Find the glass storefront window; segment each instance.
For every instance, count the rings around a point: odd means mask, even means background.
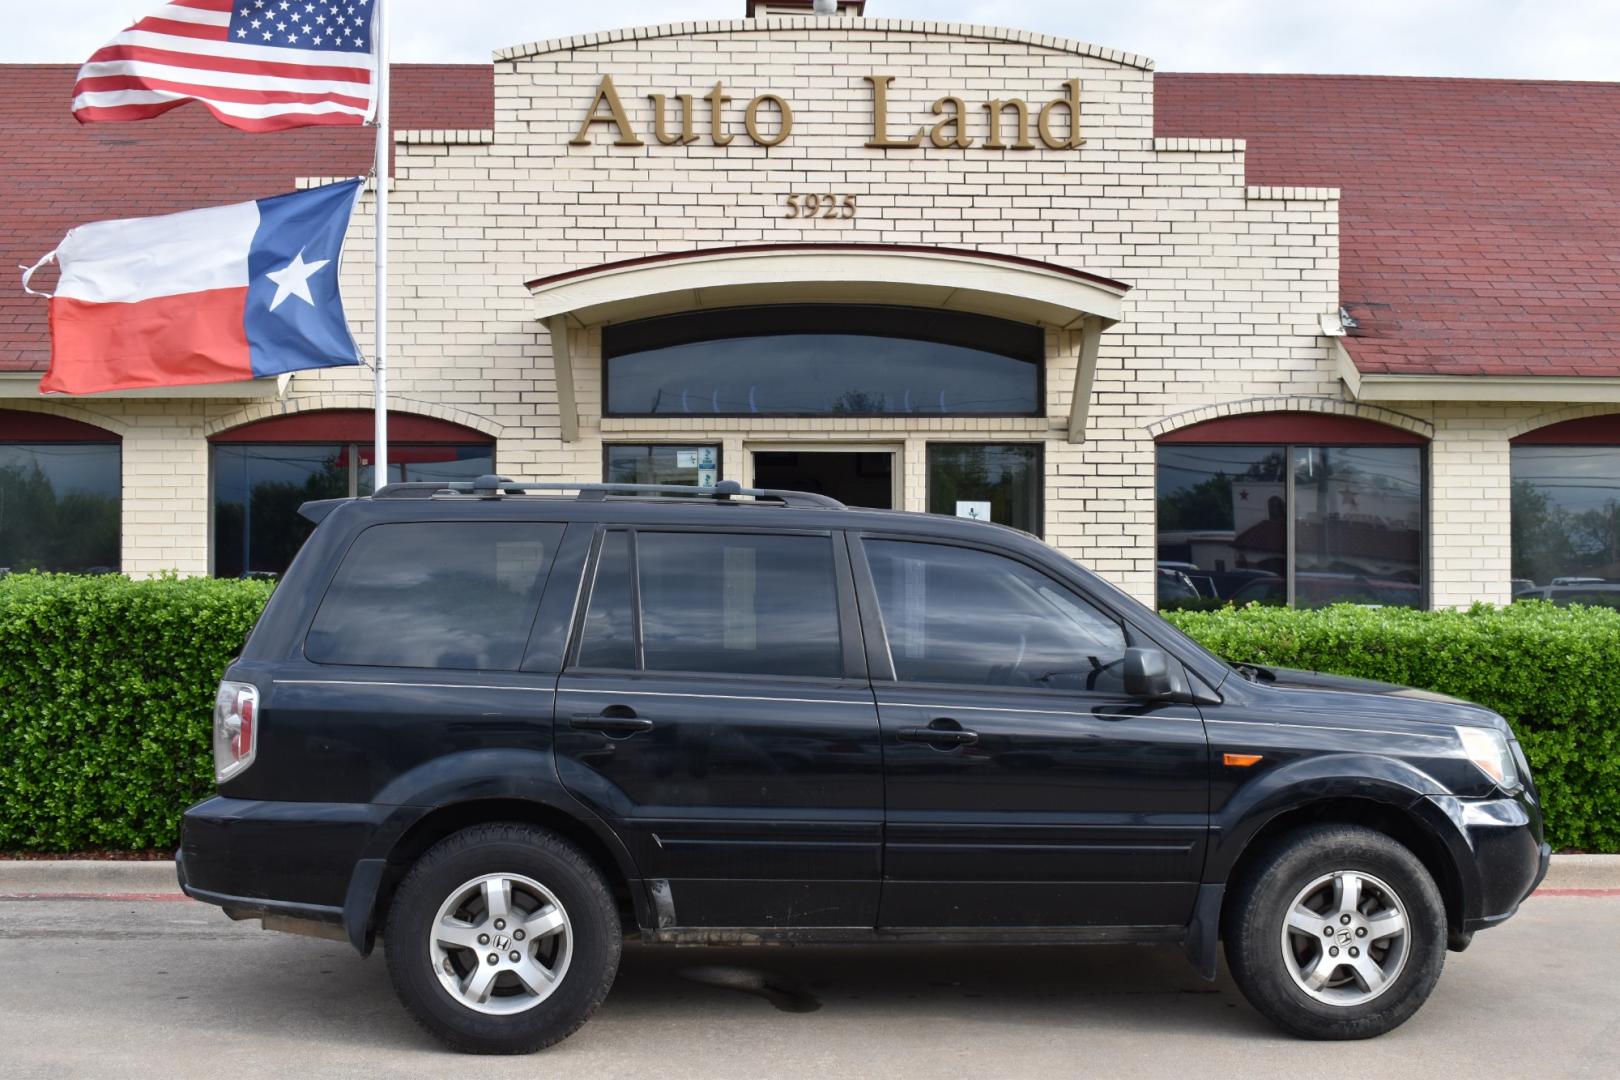
[[[1569,590],[1584,587],[1591,596],[1573,597],[1564,592],[1545,593],[1544,599],[1574,599],[1583,604],[1613,599],[1592,586],[1620,583],[1620,446],[1586,445],[1513,445],[1511,452],[1512,500],[1512,569],[1514,594],[1524,596],[1531,589]]]
[[[679,314],[606,327],[603,333],[606,416],[839,416],[894,415],[1030,416],[1040,414],[1044,335],[1039,327],[967,313],[871,306],[790,305]]]
[[[927,447],[929,511],[934,513],[988,520],[1038,535],[1042,532],[1042,493],[1044,482],[1041,445],[1031,444],[932,443]]]
[[[1339,602],[1412,607],[1423,607],[1423,448],[1415,446],[1337,447],[1187,444],[1158,447],[1158,595],[1160,608],[1183,608],[1235,603],[1287,604],[1291,591],[1296,607],[1314,607]]]
[[[214,572],[217,577],[278,576],[284,572],[314,527],[296,512],[307,501],[370,495],[373,489],[373,447],[356,443],[220,443],[213,446],[213,496]],[[493,446],[390,444],[390,481],[467,481],[494,472]]]
[[[604,483],[683,485],[710,487],[720,480],[721,448],[715,444],[668,445],[664,444],[615,444],[604,447]]]
[[[45,442],[29,443],[0,443],[0,573],[34,571],[89,573],[117,572],[120,568],[121,447],[116,442],[94,443]]]

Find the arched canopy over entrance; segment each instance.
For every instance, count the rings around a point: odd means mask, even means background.
[[[652,256],[567,272],[529,282],[536,314],[551,329],[566,440],[577,438],[573,364],[566,331],[675,313],[772,304],[875,304],[984,315],[1082,334],[1082,357],[1076,379],[1070,438],[1083,431],[1100,333],[1121,320],[1126,284],[1077,270],[1008,255],[951,249],[874,244],[807,244],[735,247]]]

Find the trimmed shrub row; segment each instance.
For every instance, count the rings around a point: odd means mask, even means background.
[[[212,790],[210,719],[217,679],[246,636],[273,587],[263,582],[168,578],[136,582],[117,575],[90,577],[27,574],[0,579],[0,850],[63,851],[90,848],[164,848],[177,844],[180,813]],[[1511,721],[1532,763],[1554,845],[1620,852],[1620,611],[1533,603],[1452,613],[1342,606],[1309,612],[1257,607],[1171,614],[1172,622],[1229,660],[1320,670],[1415,686],[1479,702]]]
[[[84,576],[25,574],[0,578],[0,850],[64,851],[91,848],[138,849],[176,846],[181,812],[212,790],[211,713],[218,680],[230,658],[235,656],[272,590],[265,582],[200,579],[132,581],[120,575]]]

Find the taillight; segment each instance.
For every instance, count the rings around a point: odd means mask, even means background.
[[[225,681],[220,684],[214,711],[213,743],[216,775],[216,782],[222,782],[248,768],[255,758],[257,732],[258,690],[250,684]]]

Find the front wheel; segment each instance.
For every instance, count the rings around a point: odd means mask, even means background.
[[[1316,1039],[1357,1039],[1380,1035],[1400,1025],[1421,1007],[1439,978],[1446,948],[1447,925],[1443,901],[1428,871],[1408,849],[1381,833],[1360,826],[1332,825],[1307,828],[1285,837],[1251,865],[1229,901],[1223,927],[1228,964],[1241,991],[1260,1013],[1294,1034]]]
[[[470,828],[446,838],[421,857],[401,883],[389,913],[383,944],[391,976],[399,997],[419,1023],[453,1049],[476,1053],[527,1053],[555,1043],[580,1027],[605,997],[617,971],[622,937],[614,903],[596,867],[575,846],[547,830],[516,824],[496,824]]]

